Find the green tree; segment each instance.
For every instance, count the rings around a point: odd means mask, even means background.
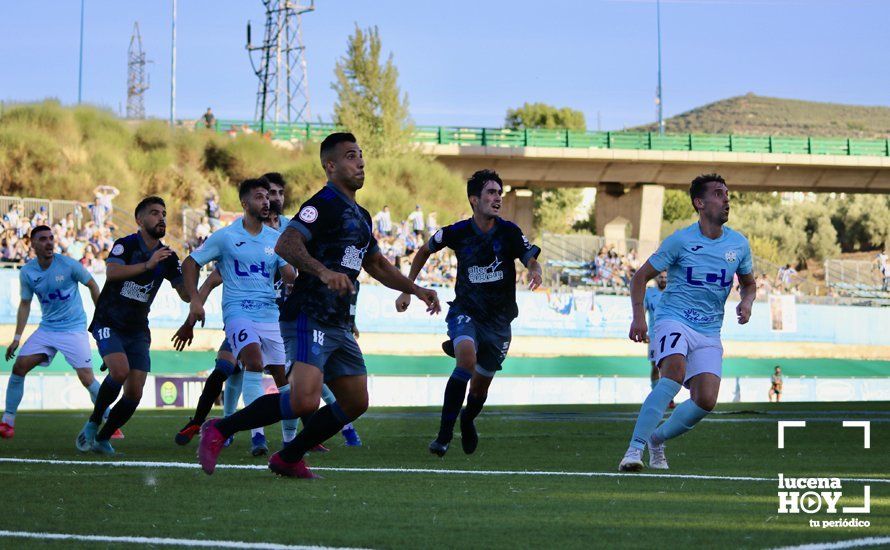
[[[586,124],[584,114],[580,111],[565,107],[559,108],[543,103],[524,103],[522,107],[515,109],[508,109],[505,122],[505,126],[512,129],[533,128],[544,128],[548,129],[565,128],[575,130],[586,130]]]
[[[356,25],[355,33],[348,38],[346,54],[335,64],[335,80],[332,86],[339,96],[333,110],[335,123],[356,135],[366,152],[379,157],[402,153],[408,150],[412,129],[409,117],[407,95],[400,92],[398,84],[398,72],[391,53],[384,63],[381,59],[382,45],[377,27],[362,30]]]
[[[561,233],[573,230],[573,212],[582,199],[582,191],[578,189],[560,189],[534,190],[535,226],[541,231]],[[586,130],[586,123],[583,113],[567,107],[559,108],[542,103],[524,103],[520,108],[508,109],[505,121],[505,126],[512,129],[537,128],[553,129],[558,128],[566,128],[576,130]],[[579,227],[585,227],[583,222]]]
[[[688,193],[680,190],[671,190],[669,189],[665,191],[663,207],[663,220],[670,223],[680,220],[686,220],[695,216],[695,210],[692,205]]]

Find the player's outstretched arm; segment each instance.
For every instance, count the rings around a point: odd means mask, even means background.
[[[749,320],[751,315],[753,303],[756,297],[756,282],[753,272],[745,275],[738,275],[740,286],[740,293],[741,299],[736,309],[738,322],[740,324],[746,324]]]
[[[424,243],[416,252],[411,265],[408,277],[409,281],[415,281],[420,272],[428,260],[432,253],[429,248],[428,243]],[[401,312],[406,311],[411,301],[411,293],[404,292],[396,299],[396,311]]]
[[[404,293],[415,295],[427,305],[427,310],[430,314],[439,313],[441,309],[437,295],[435,291],[417,286],[412,280],[405,276],[378,251],[371,255],[366,255],[362,266],[372,277],[391,289],[398,290]],[[414,267],[412,263],[412,274]]]
[[[633,313],[633,318],[629,333],[629,338],[635,342],[648,342],[648,328],[645,317],[644,305],[645,290],[647,282],[657,276],[659,272],[647,260],[634,275],[631,281],[630,287],[630,291]]]
[[[15,335],[13,341],[7,348],[5,356],[7,362],[14,357],[17,349],[28,318],[30,314],[31,300],[23,300],[20,301],[17,313],[16,322]]]
[[[222,278],[218,267],[218,265],[204,281],[198,290],[199,298],[202,304],[205,304],[212,290],[221,285],[222,283]]]
[[[190,304],[190,310],[189,317],[193,324],[200,321],[203,328],[204,325],[205,314],[202,300],[197,287],[199,267],[196,261],[190,255],[182,262],[182,279],[180,295],[185,294],[184,300]],[[176,291],[180,291],[178,287]]]

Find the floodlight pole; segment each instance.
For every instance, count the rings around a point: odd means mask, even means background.
[[[85,0],[81,0],[80,27],[79,61],[78,68],[78,98],[77,103],[80,104],[82,100],[82,77],[83,55],[84,25],[84,16]]]
[[[175,107],[176,85],[176,22],[177,0],[172,0],[172,36],[171,59],[171,81],[170,104],[170,118],[169,122],[171,127],[173,127],[175,123]]]
[[[658,130],[659,134],[664,134],[663,106],[662,89],[662,72],[661,49],[660,15],[660,0],[657,0],[657,46],[658,64],[657,87],[657,95],[656,100],[657,110]]]

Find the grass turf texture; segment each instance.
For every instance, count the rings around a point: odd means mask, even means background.
[[[766,477],[769,482],[627,476],[616,477],[576,477],[320,471],[325,479],[309,481],[278,478],[267,471],[218,469],[211,478],[196,469],[0,463],[5,498],[0,500],[4,529],[43,532],[206,539],[370,547],[651,547],[658,542],[752,548],[890,535],[890,483],[871,483],[871,513],[856,516],[872,523],[870,528],[810,528],[809,520],[850,518],[851,514],[778,515],[777,476],[890,478],[887,470],[890,441],[890,403],[725,404],[690,433],[667,444],[672,474]],[[373,409],[356,423],[365,447],[345,448],[339,435],[330,441],[332,453],[309,456],[310,465],[327,468],[358,467],[595,472],[615,473],[631,433],[637,406],[499,407],[484,411],[478,423],[481,439],[478,452],[469,458],[461,452],[458,434],[444,460],[431,456],[425,448],[437,430],[438,413],[430,409]],[[87,413],[20,413],[14,440],[0,440],[0,456],[105,462],[101,457],[75,452],[73,441]],[[187,447],[177,447],[171,439],[187,417],[186,411],[139,411],[125,428],[126,440],[114,442],[119,452],[115,460],[195,463],[196,440]],[[266,464],[248,455],[248,434],[241,433],[232,447],[223,451],[220,464]],[[807,429],[786,429],[786,450],[777,449],[776,420],[809,420]],[[862,483],[845,481],[840,506],[861,506]],[[871,449],[863,450],[863,430],[840,427],[843,420],[871,420]],[[266,428],[273,450],[280,442],[279,427]],[[50,546],[96,547],[96,543],[67,541]],[[21,544],[20,540],[5,538],[0,546]]]

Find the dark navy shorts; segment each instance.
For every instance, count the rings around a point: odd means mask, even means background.
[[[125,353],[130,369],[150,372],[151,368],[150,353],[151,336],[148,330],[133,332],[121,332],[109,327],[97,326],[91,332],[96,341],[100,356],[104,357],[113,353]]]
[[[351,330],[344,327],[322,323],[304,314],[300,313],[295,321],[284,321],[280,322],[281,334],[283,338],[288,369],[295,362],[308,363],[322,371],[325,383],[343,376],[367,375],[363,355]]]
[[[497,327],[493,327],[477,322],[470,316],[462,312],[453,305],[449,310],[446,320],[448,328],[448,335],[456,346],[460,341],[469,340],[474,342],[477,358],[477,364],[476,369],[481,375],[491,377],[498,371],[502,369],[502,364],[506,357],[511,341],[511,328],[509,324]]]

